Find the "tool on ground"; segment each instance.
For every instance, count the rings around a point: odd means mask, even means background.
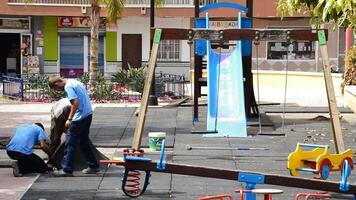
[[[265,148],[251,147],[243,147],[245,148],[241,147],[193,147],[189,145],[186,145],[186,149],[189,150],[270,150],[269,148]]]

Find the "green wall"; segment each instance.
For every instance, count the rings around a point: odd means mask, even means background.
[[[44,17],[44,60],[47,61],[57,61],[58,59],[58,40],[57,21],[57,17]]]
[[[106,61],[109,62],[116,62],[117,60],[117,32],[106,32]]]

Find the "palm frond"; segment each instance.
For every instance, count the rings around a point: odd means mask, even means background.
[[[125,0],[102,0],[102,2],[105,7],[105,9],[107,13],[107,22],[112,23],[116,23],[117,19],[120,19],[123,13],[124,8]]]

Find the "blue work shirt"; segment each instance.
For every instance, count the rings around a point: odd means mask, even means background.
[[[12,136],[12,138],[8,145],[6,146],[7,150],[12,151],[20,152],[24,154],[28,155],[32,154],[33,150],[33,146],[38,142],[42,140],[46,140],[46,136],[42,128],[35,124],[24,124],[17,127]]]
[[[72,79],[67,79],[64,89],[68,98],[70,101],[76,99],[77,99],[79,104],[76,112],[74,116],[73,117],[72,121],[77,121],[81,120],[91,114],[92,114],[92,108],[88,93],[84,85],[80,82],[76,80]]]

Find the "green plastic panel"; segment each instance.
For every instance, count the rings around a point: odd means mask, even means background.
[[[326,41],[325,33],[324,30],[319,30],[318,33],[318,37],[319,45],[326,45],[327,42]]]
[[[106,61],[110,62],[116,62],[117,60],[117,32],[106,32]]]
[[[160,40],[162,29],[156,29],[155,31],[154,38],[153,44],[154,42],[154,44],[158,44],[160,41]]]
[[[58,40],[57,21],[57,17],[44,17],[44,60],[49,61],[57,61],[58,59]]]

